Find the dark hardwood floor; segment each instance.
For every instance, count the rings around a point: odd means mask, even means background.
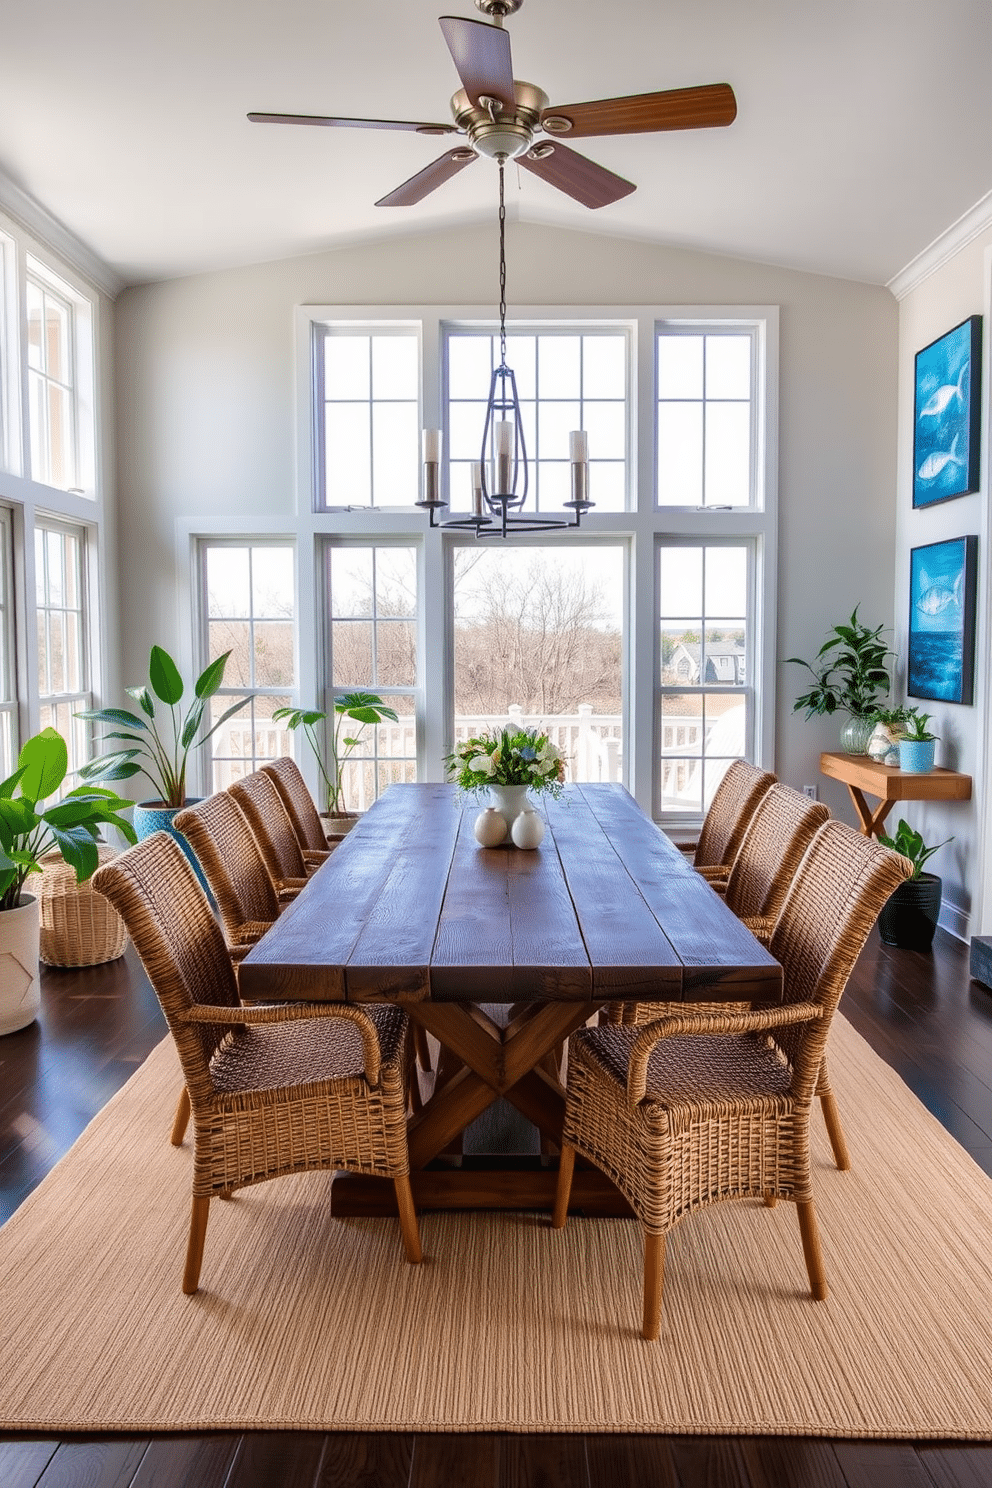
[[[343,1488],[538,1488],[542,1485],[599,1488],[886,1488],[981,1488],[992,1483],[992,1445],[771,1438],[701,1438],[558,1435],[318,1434],[299,1432],[130,1437],[0,1437],[0,1488]],[[28,1030],[0,1039],[0,1219],[6,1218],[72,1144],[83,1128],[165,1033],[164,1024],[144,975],[130,950],[117,964],[75,972],[45,971],[43,1018]],[[841,1005],[849,1019],[983,1168],[992,1175],[992,994],[968,978],[968,948],[939,931],[933,956],[887,949],[872,935]]]

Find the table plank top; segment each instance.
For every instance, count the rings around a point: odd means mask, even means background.
[[[540,799],[548,830],[539,849],[481,848],[472,834],[479,804],[445,784],[391,785],[240,965],[242,995],[264,999],[519,1002],[529,1001],[782,999],[782,969],[621,786],[570,785],[560,800]]]

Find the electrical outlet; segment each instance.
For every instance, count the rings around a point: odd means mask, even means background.
[[[813,784],[802,785],[802,793],[811,800],[817,800],[817,786]]]

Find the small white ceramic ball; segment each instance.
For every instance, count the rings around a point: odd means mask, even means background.
[[[500,812],[493,807],[488,807],[478,814],[474,824],[474,834],[478,842],[485,847],[496,847],[506,840],[507,832],[506,821]]]
[[[545,834],[545,823],[543,817],[537,812],[528,808],[519,814],[514,820],[511,831],[512,839],[517,847],[523,849],[534,849],[538,847]]]

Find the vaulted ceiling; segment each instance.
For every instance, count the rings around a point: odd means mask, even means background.
[[[496,213],[496,168],[480,160],[412,208],[376,208],[374,202],[457,143],[409,132],[281,127],[247,122],[251,110],[450,122],[449,99],[460,84],[437,21],[442,12],[482,19],[468,0],[224,0],[89,0],[24,0],[6,7],[0,31],[0,174],[46,209],[128,283],[307,253],[379,235],[441,228]],[[507,200],[520,218],[653,240],[875,283],[886,283],[992,189],[992,9],[987,0],[752,0],[528,0],[508,22],[515,76],[541,86],[555,105],[725,80],[736,92],[739,116],[729,128],[583,139],[574,148],[638,185],[632,196],[592,212],[523,169],[507,171]]]

